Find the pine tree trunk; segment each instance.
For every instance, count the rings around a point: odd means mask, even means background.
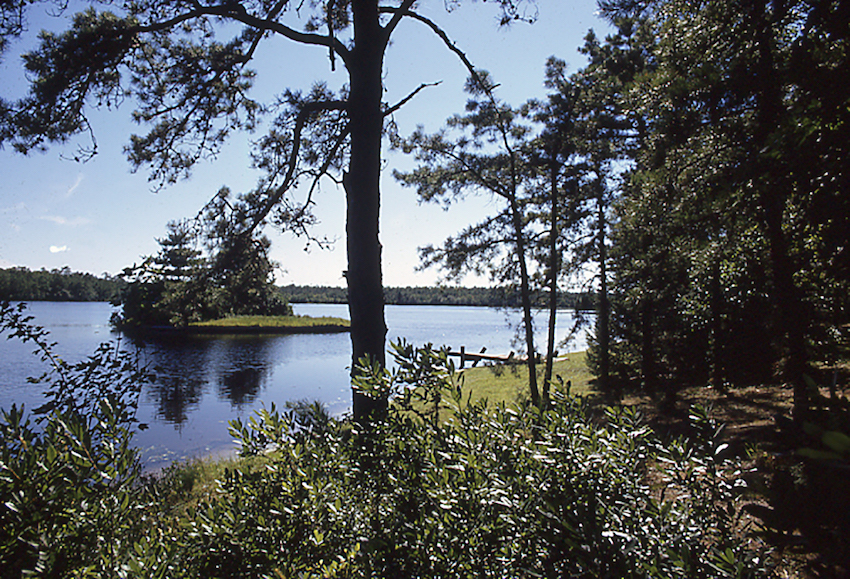
[[[645,292],[646,294],[642,300],[640,310],[641,344],[641,377],[644,389],[648,392],[654,394],[657,388],[657,375],[654,356],[653,305],[649,292]]]
[[[550,278],[549,299],[549,310],[547,352],[542,393],[542,403],[544,407],[548,405],[553,372],[557,308],[558,288],[558,279],[560,272],[560,257],[557,244],[559,234],[558,221],[559,217],[558,204],[558,194],[557,179],[558,169],[557,164],[553,161],[550,168],[550,214],[549,273]]]
[[[765,194],[765,224],[769,247],[774,297],[774,305],[780,334],[782,338],[782,379],[793,388],[793,414],[795,419],[802,420],[809,411],[810,403],[808,389],[804,379],[807,363],[805,341],[806,319],[802,302],[793,279],[794,270],[782,228],[782,222],[784,210],[784,196]]]
[[[777,165],[777,161],[761,151],[768,149],[774,133],[781,124],[783,110],[782,77],[774,57],[774,34],[771,18],[779,18],[778,13],[769,13],[765,0],[757,0],[753,5],[754,34],[757,54],[754,82],[756,87],[758,124],[754,136],[760,162],[757,166],[761,177],[759,201],[764,231],[768,244],[773,286],[773,300],[777,318],[779,334],[782,338],[782,353],[783,358],[782,377],[793,389],[794,400],[792,412],[796,420],[802,420],[808,412],[810,404],[808,389],[804,379],[807,363],[805,340],[807,322],[800,293],[794,281],[794,269],[783,225],[787,199],[792,186],[786,181],[786,168]]]
[[[526,260],[526,253],[523,220],[515,194],[510,200],[510,207],[516,243],[517,257],[520,269],[520,283],[521,305],[523,313],[523,320],[527,353],[527,362],[531,400],[534,405],[540,406],[540,396],[537,382],[536,369],[536,354],[534,345],[533,322],[531,310],[531,296],[530,283]]]
[[[605,393],[610,385],[610,305],[608,292],[606,231],[607,222],[605,213],[604,188],[601,181],[598,185],[597,200],[597,246],[600,282],[598,298],[597,336],[599,348],[599,388]]]
[[[709,284],[710,310],[710,338],[709,355],[710,377],[711,386],[723,393],[727,393],[723,370],[724,348],[724,339],[722,327],[722,296],[720,274],[719,257],[713,256]]]
[[[351,132],[351,151],[349,168],[343,179],[347,202],[347,245],[348,267],[347,274],[352,350],[352,376],[356,373],[360,359],[367,356],[374,362],[385,365],[385,339],[387,330],[385,321],[379,234],[380,192],[379,186],[383,119],[381,109],[382,87],[382,64],[385,45],[375,0],[353,0],[352,7],[354,18],[354,46],[349,64],[350,88],[348,112]],[[384,414],[388,401],[372,399],[353,390],[353,413],[355,421],[363,423]]]

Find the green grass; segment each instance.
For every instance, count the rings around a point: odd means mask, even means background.
[[[486,399],[491,403],[505,402],[510,403],[529,399],[528,370],[525,364],[519,365],[502,365],[462,369],[464,399],[471,394],[471,401]],[[570,393],[576,395],[587,395],[591,392],[589,384],[592,376],[586,364],[586,352],[576,352],[556,359],[553,369],[553,375],[562,377],[564,383],[571,382]],[[544,364],[539,364],[538,369],[538,385],[543,381]],[[555,386],[561,389],[557,379]]]
[[[186,509],[196,506],[204,500],[215,500],[219,489],[218,481],[222,479],[228,470],[240,469],[244,472],[254,472],[266,467],[270,459],[265,456],[242,457],[236,456],[214,457],[196,458],[186,461],[174,462],[157,475],[159,490],[163,495],[165,502],[177,513],[185,513]]]
[[[289,316],[238,316],[190,324],[190,327],[261,327],[274,328],[291,327],[338,326],[350,327],[350,321],[341,318],[329,317]]]

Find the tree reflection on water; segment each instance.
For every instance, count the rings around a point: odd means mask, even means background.
[[[239,407],[253,403],[269,381],[274,363],[274,348],[271,343],[276,337],[250,336],[219,336],[211,337],[189,336],[166,336],[135,343],[142,349],[145,362],[154,375],[154,381],[147,389],[146,398],[157,406],[156,417],[166,422],[179,426],[185,423],[192,411],[198,408],[205,393],[209,390],[215,391],[219,399],[229,401],[232,406]]]

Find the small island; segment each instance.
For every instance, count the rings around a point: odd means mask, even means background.
[[[206,322],[190,323],[183,331],[190,334],[288,334],[313,333],[338,333],[350,331],[350,321],[342,318],[286,315],[282,316],[235,316]]]
[[[141,264],[125,269],[123,276],[125,280],[117,303],[122,309],[113,315],[112,324],[118,330],[137,336],[159,335],[290,334],[350,332],[350,321],[341,318],[300,316],[294,314],[291,306],[274,284],[273,272],[276,266],[268,257],[269,241],[265,236],[251,232],[231,231],[225,226],[237,221],[228,211],[227,191],[221,191],[216,199],[221,205],[202,223],[183,221],[168,223],[168,236],[157,240],[160,246],[158,254],[144,258]]]

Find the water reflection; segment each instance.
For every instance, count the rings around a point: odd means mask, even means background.
[[[240,406],[252,403],[260,390],[265,378],[269,374],[258,368],[247,367],[242,369],[222,374],[218,389],[220,396],[225,396],[236,406]]]
[[[214,338],[191,336],[169,336],[134,342],[141,351],[145,363],[154,375],[154,381],[146,390],[146,401],[156,407],[155,415],[157,419],[179,426],[186,422],[190,414],[198,408],[206,391],[211,390],[216,392],[219,399],[227,401],[236,408],[254,403],[269,383],[278,352],[274,342],[281,342],[281,337],[243,336],[218,336]]]
[[[204,380],[186,377],[158,375],[156,380],[147,393],[148,398],[153,398],[156,406],[155,417],[176,425],[182,425],[187,419],[188,413],[198,407],[203,393]]]

